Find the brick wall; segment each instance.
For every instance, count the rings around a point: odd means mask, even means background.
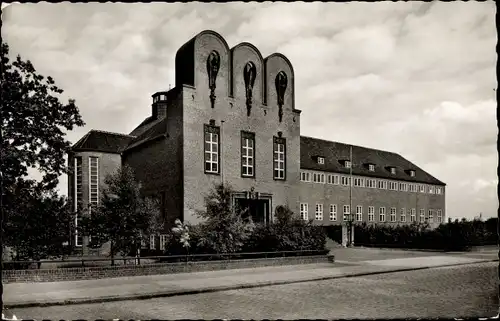
[[[204,197],[215,183],[221,183],[222,175],[204,174],[204,137],[203,124],[208,124],[212,118],[219,127],[223,122],[221,137],[221,168],[224,181],[229,182],[236,191],[248,191],[254,186],[255,192],[272,194],[271,214],[277,205],[287,205],[297,212],[300,148],[300,113],[293,109],[294,103],[293,70],[287,59],[280,55],[272,55],[264,60],[256,48],[248,44],[240,44],[229,51],[225,41],[214,33],[201,33],[194,42],[194,78],[195,88],[183,86],[184,136],[184,215],[186,220],[195,223],[200,220],[194,215],[195,211],[204,208]],[[241,178],[241,130],[255,133],[255,178]],[[286,167],[286,181],[273,180],[273,136],[277,136],[279,130],[286,139],[287,162]],[[215,93],[216,97],[214,108],[211,108],[206,61],[208,56],[213,49],[219,52],[221,58],[220,69],[217,76]],[[243,68],[248,61],[252,61],[256,66],[257,72],[253,93],[253,102],[250,116],[247,116],[246,98],[243,74]],[[283,111],[283,122],[279,122],[274,78],[279,71],[284,71],[288,77],[288,85],[285,93]],[[262,103],[267,94],[267,104]],[[233,96],[229,96],[232,88]]]
[[[401,208],[405,208],[406,214],[406,222],[410,224],[410,216],[407,209],[416,208],[416,220],[419,221],[419,209],[425,209],[426,219],[428,214],[428,209],[434,209],[434,221],[433,226],[438,226],[436,209],[441,209],[443,214],[443,223],[446,223],[445,214],[445,189],[443,185],[443,194],[440,195],[416,192],[395,191],[384,189],[361,187],[352,187],[352,205],[351,212],[355,218],[356,206],[361,205],[363,208],[362,220],[368,223],[368,206],[375,206],[375,222],[379,224],[379,207],[386,207],[386,224],[400,224],[400,212]],[[300,196],[299,203],[308,203],[309,210],[308,213],[309,219],[315,219],[315,204],[323,204],[323,221],[314,221],[318,224],[338,224],[342,223],[343,211],[343,205],[349,205],[349,186],[334,185],[300,181]],[[334,222],[330,221],[329,212],[330,204],[337,204],[337,221]],[[393,223],[390,222],[390,207],[396,207],[396,212],[397,221]]]
[[[317,255],[315,256],[290,257],[259,259],[251,259],[227,261],[193,262],[153,264],[142,265],[76,268],[69,268],[30,270],[6,270],[2,271],[2,283],[8,283],[49,282],[83,280],[119,277],[124,277],[144,275],[152,275],[197,272],[230,269],[248,268],[270,266],[321,263],[332,262],[332,258],[325,255]]]

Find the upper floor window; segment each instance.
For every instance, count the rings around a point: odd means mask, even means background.
[[[318,164],[324,164],[325,162],[325,161],[324,157],[317,157],[317,160]]]
[[[75,170],[74,177],[75,180],[74,185],[74,189],[75,193],[74,197],[74,210],[77,211],[80,207],[83,201],[83,195],[82,182],[83,178],[82,165],[82,157],[75,157],[74,162],[75,162],[74,166]]]
[[[254,168],[255,161],[254,157],[255,153],[255,135],[256,134],[242,131],[241,134],[241,172],[243,177],[255,177],[255,173]]]
[[[349,186],[351,181],[351,178],[346,176],[341,176],[341,184],[345,186]]]
[[[376,180],[374,179],[367,179],[366,182],[366,187],[371,188],[376,188]]]
[[[345,168],[351,168],[352,166],[352,165],[351,161],[347,160],[343,162],[345,163],[344,164]]]
[[[309,172],[301,172],[301,181],[307,182],[311,182],[311,176]]]
[[[324,185],[325,181],[325,174],[321,173],[313,173],[313,182],[318,183],[323,183]]]
[[[442,194],[442,188],[440,187],[436,187],[436,194]]]
[[[442,211],[443,210],[438,209],[437,212],[437,221],[438,223],[442,223],[443,222]]]
[[[219,159],[220,140],[219,136],[220,132],[220,128],[215,126],[209,125],[204,125],[204,143],[205,165],[205,173],[218,174],[219,172]]]
[[[360,187],[364,187],[364,179],[362,178],[354,178],[354,186]]]
[[[421,186],[419,187],[419,191],[422,193],[424,193],[426,188],[425,189],[425,185],[422,184],[418,186]]]
[[[368,167],[369,171],[373,172],[374,170],[375,172],[375,165],[373,164],[368,164]]]
[[[389,184],[389,189],[392,190],[396,191],[398,190],[397,185],[397,183],[395,182],[390,181]]]
[[[286,156],[286,139],[279,137],[274,137],[273,147],[274,153],[274,178],[280,180],[285,180]]]
[[[434,194],[435,193],[435,189],[434,186],[428,186],[428,191],[430,194]]]
[[[379,180],[378,183],[378,188],[381,189],[387,189],[388,186],[387,181],[383,180]]]
[[[333,184],[338,185],[339,185],[339,175],[333,175]]]
[[[98,163],[99,159],[96,157],[89,157],[89,204],[93,205],[97,205],[98,203],[99,196],[98,195],[98,177],[99,173],[98,168]]]
[[[415,177],[415,171],[414,170],[410,170],[409,173],[411,177]]]
[[[391,174],[395,175],[396,173],[396,168],[394,167],[388,167],[389,170]]]

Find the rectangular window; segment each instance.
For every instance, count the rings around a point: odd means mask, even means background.
[[[443,210],[438,209],[437,212],[437,221],[438,223],[442,223],[443,222],[442,211]]]
[[[98,173],[99,175],[98,166],[98,158],[96,157],[89,157],[89,204],[93,206],[97,205],[98,203]]]
[[[433,211],[434,210],[430,209],[428,211],[428,219],[429,223],[433,223],[434,222]]]
[[[362,221],[362,206],[358,205],[356,208],[356,221]]]
[[[343,221],[347,221],[349,220],[350,210],[350,205],[344,205],[343,208]]]
[[[83,200],[83,191],[82,182],[83,178],[82,165],[82,157],[75,157],[74,162],[74,172],[75,170],[74,177],[74,193],[75,191],[74,200],[74,211],[77,212],[81,207]],[[81,219],[76,212],[75,219],[75,246],[79,247],[82,246],[83,239],[80,233],[78,233],[78,226],[80,225]]]
[[[274,148],[274,178],[278,180],[285,180],[286,157],[286,142],[285,138],[274,137],[273,150]]]
[[[318,157],[318,164],[324,164],[324,160],[325,161],[323,157]]]
[[[160,236],[160,250],[163,251],[166,249],[167,241],[168,240],[167,235],[163,234],[161,235]]]
[[[359,187],[364,187],[364,179],[362,178],[354,178],[354,186]]]
[[[420,209],[420,221],[421,223],[425,222],[425,209]]]
[[[330,221],[337,221],[337,205],[335,204],[331,204],[330,207]]]
[[[398,189],[397,183],[392,181],[390,181],[389,184],[389,189],[392,190],[397,191]]]
[[[396,173],[396,168],[392,167],[390,169],[391,174],[395,175]]]
[[[316,204],[315,219],[318,220],[322,221],[323,219],[323,204]]]
[[[392,222],[396,222],[397,209],[394,207],[391,208],[390,217],[390,221]]]
[[[306,203],[301,203],[300,206],[300,211],[301,217],[302,219],[307,221],[308,219],[308,204]]]
[[[416,220],[416,210],[417,209],[413,208],[411,210],[410,220],[411,222],[415,222]]]
[[[374,218],[375,213],[374,206],[369,206],[368,209],[368,219],[370,222],[374,222],[375,220],[375,216]]]
[[[333,184],[338,185],[339,185],[339,175],[334,175],[333,178]]]
[[[436,194],[442,194],[442,188],[440,187],[436,187]]]
[[[255,153],[255,134],[247,132],[241,131],[241,172],[243,177],[255,177],[255,173],[254,169],[255,159],[254,157]]]
[[[317,183],[321,183],[324,184],[325,182],[325,174],[319,173],[314,173],[313,176],[313,182]]]
[[[367,187],[370,188],[375,188],[377,187],[376,182],[376,180],[374,179],[367,179]]]
[[[425,193],[426,187],[425,189],[425,185],[421,184],[420,186],[419,184],[419,188],[421,193]]]
[[[375,165],[371,164],[369,164],[368,167],[369,171],[373,172],[374,170],[375,172]]]
[[[410,171],[410,175],[411,177],[415,177],[415,171],[411,170]]]
[[[351,161],[345,161],[344,165],[345,163],[345,168],[351,168],[352,164],[351,165]]]
[[[434,186],[429,186],[428,189],[428,193],[433,194],[435,193],[435,189]]]
[[[155,240],[156,242],[156,236],[154,235],[150,235],[150,249],[156,249],[156,245]]]
[[[301,181],[307,182],[311,182],[311,176],[309,172],[301,172]]]
[[[345,176],[341,176],[341,181],[342,185],[347,186],[351,185],[350,184],[350,180],[351,181],[350,177]]]
[[[219,174],[220,170],[219,162],[220,158],[219,154],[220,146],[220,128],[215,126],[204,125],[204,147],[205,161],[205,165],[204,169],[205,173],[215,174]]]
[[[385,207],[380,207],[379,210],[379,221],[381,222],[385,222],[386,218],[385,220]]]
[[[378,183],[378,188],[381,189],[387,189],[388,183],[387,185],[387,181],[383,180],[379,180]]]
[[[400,212],[400,221],[402,222],[406,222],[406,209],[404,208],[402,208]]]

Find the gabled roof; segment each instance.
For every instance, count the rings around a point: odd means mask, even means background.
[[[166,137],[167,131],[167,118],[163,118],[155,123],[153,126],[140,135],[131,140],[125,150],[129,150],[149,141],[154,140],[161,137]]]
[[[155,121],[154,117],[152,116],[150,116],[146,118],[145,117],[144,121],[139,124],[129,135],[135,136],[139,136],[152,126]]]
[[[134,136],[116,133],[97,130],[92,129],[76,143],[72,147],[72,151],[95,151],[111,153],[116,153],[118,154],[122,152],[134,138]]]
[[[438,185],[445,185],[445,184],[398,154],[390,152],[336,142],[329,141],[305,136],[300,136],[300,143],[301,144],[300,169],[306,169],[349,174],[351,169],[343,167],[342,160],[349,160],[350,156],[350,148],[352,145],[352,175],[358,175],[390,179],[402,180],[410,182],[433,184]],[[318,164],[315,156],[319,155],[325,158],[324,164]],[[367,164],[375,164],[375,171],[369,171]],[[387,167],[396,167],[396,174],[391,174]],[[415,176],[411,177],[408,170],[415,170]]]

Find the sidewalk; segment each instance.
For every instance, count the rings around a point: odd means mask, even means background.
[[[495,260],[445,255],[440,256],[432,256],[359,261],[298,265],[203,272],[104,279],[96,280],[32,283],[19,283],[5,284],[3,297],[5,307],[10,308],[16,308],[39,306],[105,302],[110,301],[141,299],[227,290],[272,285],[322,280],[382,273],[423,269],[435,267],[486,262]]]

